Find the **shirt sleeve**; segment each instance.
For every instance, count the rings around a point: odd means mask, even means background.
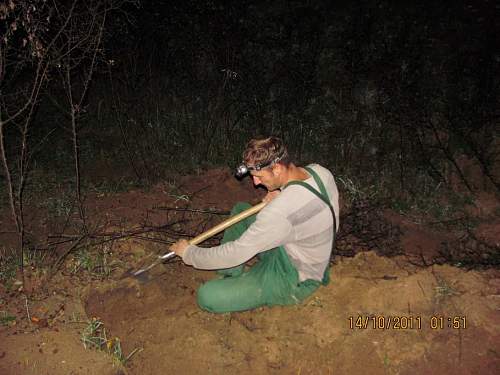
[[[271,249],[284,244],[292,232],[292,226],[285,216],[268,205],[257,215],[256,220],[237,240],[228,242],[219,246],[208,248],[203,248],[191,245],[186,249],[183,255],[183,260],[186,264],[194,266],[196,268],[209,270],[229,268],[239,265],[247,261],[257,254]]]

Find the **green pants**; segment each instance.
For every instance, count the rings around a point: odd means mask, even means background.
[[[244,273],[244,264],[233,268],[218,271],[222,278],[211,280],[202,285],[198,290],[197,299],[199,305],[202,309],[216,313],[220,313],[253,309],[260,306],[285,305],[297,304],[313,293],[321,284],[319,281],[311,280],[299,282],[297,271],[291,262],[282,246],[258,254],[259,261]],[[224,233],[222,243],[237,240],[244,232],[255,220],[255,215],[228,228]],[[235,215],[250,207],[249,203],[237,203],[230,214]]]

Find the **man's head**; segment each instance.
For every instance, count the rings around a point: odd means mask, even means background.
[[[286,147],[281,139],[276,137],[269,137],[262,139],[251,139],[248,143],[243,154],[243,163],[249,168],[255,185],[264,185],[270,191],[280,188],[283,182],[283,174],[290,163],[290,159]]]

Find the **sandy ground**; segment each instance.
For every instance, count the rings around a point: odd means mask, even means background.
[[[410,261],[408,254],[390,258],[363,251],[351,258],[336,257],[331,270],[332,281],[301,305],[284,307],[264,307],[253,311],[218,315],[201,311],[196,305],[196,291],[201,283],[215,277],[214,272],[198,271],[175,260],[152,269],[147,283],[121,277],[125,271],[145,263],[155,254],[165,252],[165,245],[152,243],[139,238],[129,238],[114,243],[112,250],[118,265],[111,275],[105,279],[62,271],[40,293],[14,290],[0,287],[0,312],[14,316],[16,321],[0,326],[0,374],[191,374],[195,373],[242,374],[497,374],[500,370],[500,270],[469,271],[447,265],[419,266]],[[214,170],[203,176],[191,176],[176,181],[182,187],[174,193],[165,186],[158,186],[148,192],[136,191],[89,198],[89,213],[106,221],[107,230],[130,228],[137,224],[157,226],[177,220],[178,224],[167,229],[193,234],[221,220],[221,216],[179,215],[157,207],[180,205],[228,210],[238,199],[257,203],[264,192],[230,178],[228,171]],[[137,351],[124,366],[103,351],[86,350],[81,341],[82,331],[91,318],[102,320],[110,337],[119,337],[124,354]],[[405,252],[414,254],[424,250],[431,255],[445,236],[392,215],[389,219],[400,223],[404,230],[401,242]],[[491,238],[498,235],[498,222],[490,222],[479,229]]]
[[[196,306],[195,290],[201,281],[214,277],[211,273],[196,271],[177,263],[167,266],[149,283],[135,287],[89,286],[86,308],[88,314],[102,318],[114,333],[121,337],[131,351],[135,347],[145,348],[133,361],[129,369],[131,373],[157,374],[161,368],[176,373],[192,374],[202,371],[217,374],[228,373],[343,374],[401,374],[424,373],[458,374],[495,374],[500,367],[500,274],[496,272],[468,272],[448,266],[435,266],[425,269],[409,266],[404,258],[382,258],[370,252],[341,260],[333,267],[331,284],[323,288],[301,306],[262,308],[255,311],[217,315],[200,311]]]

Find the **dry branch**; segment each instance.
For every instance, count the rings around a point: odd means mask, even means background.
[[[175,207],[161,206],[157,206],[152,208],[154,209],[167,211],[182,212],[188,212],[204,214],[217,215],[226,216],[230,215],[230,211],[221,211],[208,209],[184,208]]]

